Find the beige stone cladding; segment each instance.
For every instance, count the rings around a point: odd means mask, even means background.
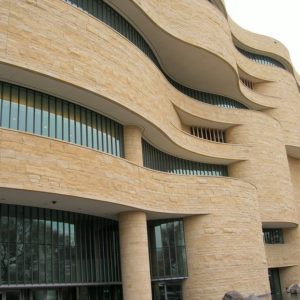
[[[284,240],[285,244],[278,247],[274,247],[273,252],[268,255],[271,259],[269,257],[269,264],[274,267],[279,267],[284,266],[284,268],[280,268],[280,276],[282,288],[283,290],[287,287],[294,283],[299,281],[300,273],[300,268],[299,264],[300,256],[300,236],[299,225],[295,228],[284,229]],[[293,186],[294,195],[296,200],[295,203],[295,208],[297,211],[297,217],[299,220],[300,212],[299,198],[300,194],[300,160],[289,156],[288,158]],[[278,249],[283,249],[283,252],[280,254]]]
[[[125,158],[128,160],[135,163],[140,166],[144,165],[143,164],[143,155],[142,151],[141,142],[142,134],[141,129],[135,126],[132,126],[128,125],[130,126],[125,126],[124,131],[124,138]]]
[[[221,299],[225,292],[229,290],[238,290],[245,295],[252,293],[255,285],[255,294],[260,295],[269,293],[269,285],[261,229],[261,224],[259,216],[259,211],[252,198],[251,203],[243,202],[239,194],[235,199],[235,196],[231,193],[231,201],[225,203],[223,200],[215,204],[215,211],[212,215],[189,217],[185,218],[184,224],[186,241],[187,254],[189,277],[183,284],[183,291],[184,299]]]
[[[283,229],[284,239],[284,244],[266,245],[266,255],[269,268],[279,268],[282,288],[283,292],[291,283],[299,282],[299,230],[297,224],[299,224],[299,211],[298,182],[300,172],[298,159],[288,156],[290,174],[287,173],[286,160],[286,156],[292,154],[299,158],[299,136],[298,132],[299,126],[299,108],[300,98],[299,89],[297,85],[298,75],[292,67],[287,49],[279,42],[274,39],[254,34],[242,29],[237,25],[230,21],[230,26],[235,37],[244,45],[250,49],[257,49],[263,53],[277,59],[285,64],[291,72],[278,68],[262,65],[252,61],[244,57],[238,53],[236,55],[239,67],[255,78],[262,81],[255,84],[255,92],[269,97],[273,97],[274,101],[273,109],[268,109],[263,112],[278,121],[282,134],[277,135],[273,129],[271,131],[274,138],[277,140],[281,139],[280,144],[287,147],[285,152],[282,148],[282,158],[277,157],[277,165],[282,173],[284,169],[285,188],[290,187],[290,181],[292,182],[293,192],[293,196],[284,196],[285,202],[274,201],[277,194],[270,199],[268,215],[272,217],[271,208],[281,211],[290,208],[290,216],[294,216],[295,227],[289,224],[288,228]],[[288,221],[288,212],[285,217],[280,220],[283,222]],[[274,222],[274,227],[281,227],[280,223]],[[281,180],[276,180],[277,184],[281,184]],[[264,130],[270,130],[265,127]]]
[[[8,129],[0,129],[1,166],[0,170],[1,176],[1,187],[55,193],[77,197],[81,197],[92,200],[109,202],[133,208],[164,213],[175,213],[183,215],[214,213],[214,201],[230,201],[230,193],[243,194],[245,189],[246,198],[253,198],[253,205],[257,205],[255,189],[252,185],[233,178],[224,177],[190,176],[169,174],[140,167],[124,159],[115,157],[95,150],[61,141]]]
[[[122,277],[122,286],[124,299],[139,300],[151,300],[151,287],[150,272],[148,246],[147,225],[147,217],[145,212],[125,212],[120,214],[119,219],[120,245]]]
[[[219,158],[240,160],[247,158],[247,149],[241,145],[221,144],[217,146],[204,140],[196,139],[182,132],[180,120],[173,106],[172,101],[177,98],[190,99],[168,83],[162,74],[153,63],[140,50],[119,34],[101,22],[90,17],[85,13],[60,0],[49,1],[39,0],[35,6],[24,1],[17,1],[16,5],[11,6],[9,27],[2,30],[7,32],[7,48],[0,56],[0,60],[54,78],[97,94],[137,114],[164,132],[173,143],[189,151],[186,155],[187,160],[191,155],[213,157],[215,161]],[[79,99],[81,104],[85,105],[85,99]],[[94,109],[102,111],[98,104]],[[32,86],[37,83],[31,82],[27,85]],[[208,111],[211,105],[204,105]],[[36,14],[40,18],[33,18]],[[106,112],[110,115],[114,112]]]
[[[270,293],[267,268],[280,268],[282,288],[300,280],[299,211],[300,162],[297,158],[288,157],[290,146],[299,151],[300,143],[299,132],[300,112],[299,75],[294,74],[286,48],[271,39],[247,33],[225,17],[218,9],[206,0],[170,1],[128,1],[155,29],[172,38],[174,45],[182,46],[199,58],[208,53],[210,58],[206,65],[211,71],[217,61],[222,68],[217,72],[220,80],[228,76],[230,84],[211,85],[209,92],[225,91],[222,95],[231,96],[253,109],[247,110],[218,107],[197,101],[176,90],[166,79],[161,71],[143,52],[113,29],[81,10],[61,0],[0,0],[0,46],[1,80],[26,86],[83,105],[117,120],[121,116],[102,105],[104,99],[134,116],[120,122],[124,125],[125,159],[69,143],[9,129],[0,128],[0,188],[13,192],[18,191],[67,196],[80,204],[75,208],[70,201],[63,208],[75,211],[82,209],[87,213],[94,214],[91,203],[104,207],[115,206],[115,219],[119,216],[124,294],[126,299],[151,299],[149,263],[147,257],[146,218],[153,216],[184,217],[184,224],[189,278],[183,284],[184,299],[220,299],[227,290],[237,289],[245,295],[252,293],[259,295]],[[229,177],[190,176],[169,174],[144,168],[142,164],[141,137],[160,142],[155,146],[171,155],[202,162],[221,163],[229,166]],[[246,47],[268,54],[286,64],[291,72],[251,61],[235,50],[231,34]],[[187,124],[197,126],[207,123],[226,129],[226,143],[217,143],[197,138],[189,134]],[[285,245],[263,245],[262,225],[267,223],[279,228],[283,224],[293,224],[284,229]],[[205,71],[192,66],[186,72],[204,79],[200,82],[192,82],[191,87],[196,88],[205,83]],[[240,71],[256,81],[254,90],[250,90],[238,82]],[[86,98],[72,99],[76,89],[91,93],[98,99],[91,104]],[[66,93],[51,89],[53,81],[64,83],[68,88]],[[145,298],[133,298],[133,293],[142,295],[141,286],[146,286]],[[138,264],[134,266],[131,250],[139,254]],[[172,65],[162,65],[172,78]],[[20,69],[36,77],[19,76]],[[134,123],[137,119],[147,125],[146,129]],[[47,83],[41,87],[38,81],[31,78],[43,79]],[[35,203],[39,208],[49,205],[42,201]],[[137,273],[131,278],[130,273],[132,267],[136,267]],[[145,36],[146,40],[154,44],[154,36]],[[6,73],[2,70],[9,66],[14,70]],[[120,1],[111,1],[115,5],[121,5]],[[160,133],[151,137],[151,132]]]
[[[175,175],[149,170],[108,154],[44,137],[40,137],[29,134],[6,129],[0,129],[0,145],[1,153],[0,176],[1,187],[48,193],[56,193],[85,199],[86,212],[90,201],[108,202],[128,207],[132,210],[141,209],[150,212],[170,213],[184,215],[205,215],[192,219],[187,218],[185,222],[189,278],[186,283],[185,293],[194,297],[199,291],[203,297],[210,297],[211,289],[205,288],[200,292],[199,280],[210,285],[212,278],[223,282],[218,291],[219,296],[229,288],[233,287],[235,282],[240,281],[239,287],[243,292],[250,293],[250,283],[255,278],[258,293],[268,293],[268,280],[266,270],[266,262],[262,244],[261,225],[255,187],[237,179],[222,177],[204,177]],[[238,241],[241,245],[236,250],[232,250],[232,244]],[[238,276],[233,271],[236,267],[240,271]],[[68,209],[75,210],[70,203]],[[43,203],[36,203],[36,206],[43,206]],[[212,267],[210,271],[203,269]],[[230,271],[225,277],[226,270]],[[210,274],[206,278],[203,274]]]

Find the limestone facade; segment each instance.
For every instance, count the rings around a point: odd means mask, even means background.
[[[82,106],[115,120],[124,126],[124,157],[119,157],[76,144],[9,128],[0,127],[0,203],[48,208],[56,201],[55,209],[80,213],[118,220],[119,226],[123,295],[124,300],[152,299],[147,229],[147,221],[183,219],[188,277],[180,278],[182,285],[182,300],[221,299],[226,291],[237,289],[243,294],[267,295],[271,293],[267,269],[279,269],[282,290],[294,283],[300,283],[300,241],[299,222],[300,206],[298,198],[300,194],[300,90],[299,76],[293,68],[287,49],[277,41],[251,33],[239,27],[219,7],[224,7],[223,1],[191,0],[148,1],[144,0],[109,0],[105,1],[136,28],[150,46],[162,69],[158,68],[137,46],[111,27],[81,9],[62,0],[0,0],[0,80],[51,95]],[[142,138],[161,151],[184,160],[228,166],[228,176],[200,176],[171,174],[143,167]],[[228,97],[245,105],[248,109],[228,108],[197,101],[175,88],[166,78],[165,74],[179,83],[193,89]],[[226,144],[195,137],[189,131],[190,126],[225,129]],[[234,43],[246,50],[274,58],[284,65],[284,69],[257,63],[243,56],[236,48]],[[262,228],[283,230],[284,244],[264,244]],[[254,83],[253,91],[242,84],[239,77],[246,77]]]

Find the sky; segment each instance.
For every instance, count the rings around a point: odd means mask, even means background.
[[[272,37],[283,43],[288,48],[293,65],[299,75],[300,73],[300,0],[225,0],[226,9],[231,18],[240,26],[250,31]]]

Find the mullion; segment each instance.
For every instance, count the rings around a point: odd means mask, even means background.
[[[27,132],[27,126],[28,128],[27,123],[28,107],[28,89],[25,89],[26,100],[25,101],[25,132]]]
[[[0,262],[0,285],[2,285],[2,265]],[[0,204],[0,216],[3,216],[4,212],[3,205]],[[0,106],[0,125],[1,125],[1,107]],[[2,244],[4,244],[4,242],[0,242],[0,246]],[[2,85],[0,82],[1,86],[1,91],[2,89]],[[1,96],[1,100],[2,102],[2,95]],[[0,257],[2,260],[1,256],[1,252],[0,255]],[[0,105],[1,106],[1,102],[0,104]],[[2,94],[2,92],[0,93]]]
[[[97,234],[99,230],[99,219],[95,220],[95,227],[93,229],[94,247],[95,265],[95,282],[98,282],[100,280],[99,275],[99,270],[100,266],[99,261],[99,250],[98,239],[99,241]]]
[[[11,128],[11,112],[12,100],[11,102],[12,98],[12,85],[10,85],[9,92],[10,90],[9,95],[9,106],[8,121],[8,128]]]
[[[89,217],[90,221],[90,227],[89,225],[90,230],[87,230],[87,235],[89,242],[89,250],[88,248],[90,255],[90,263],[88,263],[89,269],[88,267],[90,274],[90,282],[91,282],[95,281],[93,272],[95,267],[95,263],[93,263],[92,245],[92,235],[94,228],[94,219],[93,217]]]
[[[87,224],[88,220],[86,219],[89,218],[85,215],[83,215],[82,233],[82,244],[84,244],[84,252],[81,253],[83,253],[83,257],[85,272],[85,279],[84,277],[85,282],[87,282],[89,281],[88,277],[88,271],[87,260],[88,262],[87,255],[87,236],[86,238],[87,232]]]
[[[12,206],[8,206],[7,213],[8,211],[8,215],[7,217],[8,221],[7,225],[8,233],[7,232],[8,236],[7,245],[8,253],[7,253],[9,258],[10,254],[10,227],[9,229],[10,225],[10,207]],[[10,266],[8,263],[8,268],[7,272],[8,276],[8,286],[10,283]]]
[[[64,270],[64,282],[66,282],[66,249],[65,240],[66,236],[65,229],[65,214],[63,211],[61,214],[63,226],[63,246],[62,244],[63,250],[63,258],[64,262],[63,260]]]
[[[115,277],[114,274],[114,268],[112,263],[113,259],[113,251],[112,253],[113,247],[112,248],[113,239],[113,235],[111,234],[107,235],[109,236],[108,244],[109,252],[110,270],[111,268],[110,273],[111,273],[110,276],[110,280],[112,280],[113,281]],[[108,228],[109,232],[112,232],[112,225],[109,221]]]
[[[0,83],[0,126],[2,126],[2,119],[3,103],[3,95],[4,85],[1,81]],[[1,282],[1,277],[0,279],[0,284]],[[1,268],[0,270],[1,272]]]
[[[15,223],[16,229],[15,227],[16,233],[16,237],[15,244],[16,242],[15,248],[16,258],[15,262],[16,260],[15,275],[15,284],[18,284],[18,262],[19,264],[18,257],[18,218],[19,220],[18,215],[17,205],[15,208]]]
[[[70,272],[69,279],[70,282],[73,282],[73,267],[72,254],[71,237],[71,214],[72,214],[71,212],[67,212],[68,228],[69,234],[68,241],[69,257],[69,268]]]

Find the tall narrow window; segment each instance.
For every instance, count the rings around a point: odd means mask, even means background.
[[[124,158],[123,126],[120,124],[108,118],[86,108],[82,107],[52,96],[11,84],[0,82],[0,127],[10,128],[37,134],[82,145],[112,154]]]

